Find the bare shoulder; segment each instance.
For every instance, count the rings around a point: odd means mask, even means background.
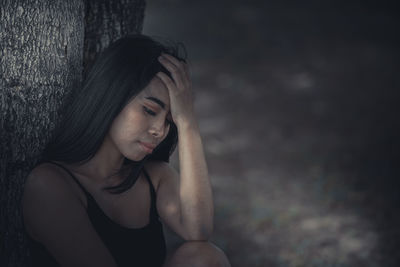
[[[68,191],[68,185],[65,175],[62,170],[58,167],[52,164],[48,163],[42,163],[31,170],[25,182],[24,191],[24,197],[27,193],[31,194],[35,192],[39,192],[43,193],[46,191],[51,191],[55,190],[59,191]]]
[[[58,166],[48,163],[42,163],[35,167],[29,174],[25,182],[24,191],[24,196],[31,196],[37,194],[60,194],[71,195],[71,197],[77,196],[76,192],[71,185],[71,178],[68,173],[67,173]]]
[[[88,216],[86,209],[79,198],[71,185],[69,174],[59,167],[51,164],[41,164],[32,170],[27,179],[24,190],[22,203],[25,228],[28,234],[34,239],[45,246],[61,266],[100,266],[104,267],[117,266],[112,256],[103,243],[94,228]]]
[[[37,231],[36,227],[39,225],[45,225],[40,222],[40,218],[45,218],[52,215],[56,216],[55,213],[44,214],[44,208],[48,208],[47,210],[54,210],[63,206],[66,206],[79,208],[84,205],[71,185],[68,181],[67,173],[66,173],[57,166],[49,163],[44,163],[35,167],[29,174],[25,182],[22,203],[24,220],[28,233],[34,236]],[[37,216],[41,214],[44,216]]]

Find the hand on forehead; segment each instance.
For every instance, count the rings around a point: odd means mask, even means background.
[[[143,96],[145,99],[149,99],[156,103],[160,106],[167,110],[169,110],[170,103],[168,90],[164,83],[163,83],[161,79],[156,76],[151,81],[147,87],[142,91]]]

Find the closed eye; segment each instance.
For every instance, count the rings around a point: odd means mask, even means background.
[[[156,116],[156,112],[154,112],[154,111],[150,109],[145,106],[143,106],[143,110],[147,113],[152,116]],[[168,119],[166,119],[166,124],[168,124],[168,125],[172,123],[172,120]]]
[[[144,106],[143,107],[144,111],[149,114],[153,116],[157,115],[156,114],[154,111]]]

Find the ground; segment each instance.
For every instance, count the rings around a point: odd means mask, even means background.
[[[143,33],[181,41],[187,46],[195,93],[195,103],[214,191],[215,205],[215,230],[213,241],[225,251],[234,266],[296,266],[385,267],[398,266],[400,259],[397,249],[400,243],[399,217],[396,205],[399,201],[398,163],[395,157],[399,146],[398,98],[399,80],[399,36],[397,32],[400,24],[395,7],[388,1],[323,1],[236,1],[148,0]],[[180,241],[168,232],[170,249]],[[178,168],[176,153],[173,162]]]

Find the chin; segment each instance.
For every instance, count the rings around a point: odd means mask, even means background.
[[[142,153],[138,153],[134,154],[130,153],[131,154],[126,153],[128,154],[124,154],[125,158],[126,158],[133,161],[140,161],[144,159],[148,154]]]
[[[144,159],[146,155],[140,155],[132,156],[134,155],[132,155],[125,156],[126,158],[132,161],[140,161]]]

